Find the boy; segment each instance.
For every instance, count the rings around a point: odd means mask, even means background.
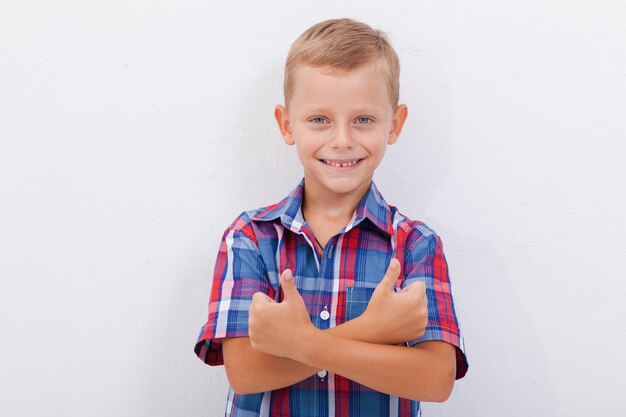
[[[351,19],[335,19],[318,23],[303,33],[293,44],[286,61],[284,87],[285,105],[276,106],[275,117],[286,145],[295,145],[305,176],[291,193],[277,204],[241,213],[225,231],[218,254],[209,305],[209,317],[195,345],[195,352],[207,365],[224,365],[230,385],[226,416],[418,416],[421,401],[446,401],[456,379],[463,377],[468,367],[456,318],[441,240],[435,232],[422,222],[411,220],[387,204],[371,179],[388,145],[396,142],[407,116],[407,106],[399,103],[399,60],[384,34]]]

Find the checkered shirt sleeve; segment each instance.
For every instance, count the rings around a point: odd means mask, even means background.
[[[431,231],[426,233],[417,235],[416,239],[407,245],[407,249],[404,256],[405,278],[401,286],[403,288],[414,282],[421,281],[425,283],[428,303],[428,322],[423,336],[407,342],[408,347],[420,342],[434,340],[439,340],[447,342],[455,346],[457,367],[456,379],[462,378],[466,373],[468,366],[464,351],[463,341],[456,316],[448,271],[448,267],[440,237]]]
[[[224,232],[220,245],[214,271],[208,311],[208,320],[202,328],[199,335],[194,349],[199,358],[209,365],[223,365],[222,345],[220,339],[224,338],[248,336],[248,313],[254,292],[263,292],[274,299],[274,291],[268,282],[266,269],[261,257],[256,239],[251,229],[237,227],[238,219],[231,226]]]

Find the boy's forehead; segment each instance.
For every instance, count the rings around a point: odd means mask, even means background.
[[[354,94],[369,98],[367,107],[371,107],[372,103],[376,103],[378,107],[386,107],[390,101],[390,97],[387,86],[385,70],[375,62],[369,62],[352,69],[345,69],[326,66],[318,66],[304,65],[296,70],[294,88],[292,97],[299,96],[300,108],[309,107],[319,107],[326,99],[341,98],[342,94],[349,90]]]
[[[367,71],[372,73],[384,80],[386,77],[386,73],[383,64],[380,60],[371,60],[349,69],[336,67],[328,65],[315,65],[303,64],[295,70],[296,79],[300,76],[304,76],[312,74],[321,74],[327,76],[337,76],[337,77],[349,75],[353,73]]]

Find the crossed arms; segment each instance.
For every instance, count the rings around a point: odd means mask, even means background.
[[[423,336],[428,317],[424,283],[414,282],[397,294],[393,288],[400,271],[399,262],[394,259],[381,282],[377,286],[364,313],[359,317],[327,330],[319,330],[312,324],[304,302],[294,284],[291,269],[284,270],[280,278],[285,297],[280,304],[261,292],[254,293],[249,312],[249,337],[227,338],[222,340],[225,369],[230,384],[236,393],[245,394],[274,390],[300,382],[322,369],[328,370],[381,392],[400,397],[423,401],[443,402],[449,397],[455,381],[456,365],[454,346],[442,341],[426,341],[411,347],[399,344]]]

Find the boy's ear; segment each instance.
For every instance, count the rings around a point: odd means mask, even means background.
[[[288,145],[292,145],[295,143],[292,132],[289,120],[289,116],[286,108],[280,104],[275,107],[274,115],[278,125],[278,127],[285,143]]]
[[[388,144],[394,144],[397,140],[402,130],[404,124],[408,115],[408,107],[404,104],[400,104],[396,109],[392,120],[391,127],[390,132],[389,130]]]

